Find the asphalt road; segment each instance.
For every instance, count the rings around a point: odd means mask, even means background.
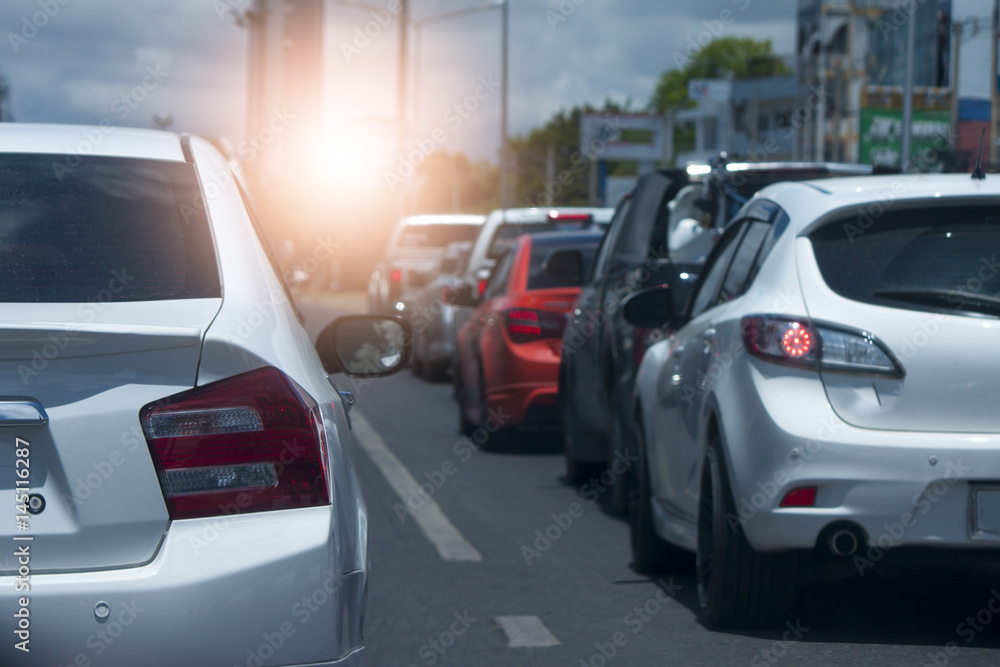
[[[891,578],[870,574],[856,581],[813,585],[799,590],[798,608],[784,627],[761,631],[714,632],[702,625],[692,573],[649,579],[631,570],[627,524],[607,512],[608,495],[598,483],[576,487],[565,480],[558,437],[550,433],[521,433],[512,438],[489,438],[490,452],[462,440],[457,431],[457,409],[449,385],[423,383],[406,372],[356,386],[355,459],[369,511],[372,566],[366,633],[367,663],[378,667],[436,665],[798,665],[1000,665],[1000,577],[957,569],[902,574]],[[313,335],[344,308],[331,300],[305,294],[297,299]],[[409,480],[425,490],[400,494]],[[344,390],[353,384],[339,377],[333,380]]]

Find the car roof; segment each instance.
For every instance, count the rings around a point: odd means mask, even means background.
[[[408,226],[452,224],[461,225],[481,225],[485,220],[486,216],[482,215],[468,214],[423,214],[402,218],[399,224]]]
[[[796,230],[806,230],[814,222],[843,209],[872,204],[870,214],[875,217],[892,208],[893,202],[943,201],[950,198],[978,199],[987,198],[1000,198],[1000,175],[990,175],[984,180],[974,180],[967,174],[923,174],[905,175],[895,174],[777,183],[760,190],[754,197],[774,201],[788,213]]]
[[[0,123],[0,144],[4,153],[24,153],[115,157],[174,161],[183,162],[184,158],[179,135],[163,131],[116,127],[109,125],[92,126],[20,123]]]
[[[615,208],[599,207],[549,207],[496,209],[490,215],[490,219],[501,216],[504,223],[535,224],[549,222],[552,214],[577,214],[582,213],[591,215],[594,223],[603,224],[611,223]]]

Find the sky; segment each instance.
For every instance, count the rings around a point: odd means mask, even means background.
[[[236,145],[244,133],[247,37],[226,8],[245,8],[249,0],[8,0],[0,5],[0,26],[5,36],[0,47],[0,74],[9,81],[13,114],[18,121],[96,124],[106,120],[121,126],[153,127],[153,114],[173,116],[175,130],[226,136]],[[794,47],[794,0],[510,0],[510,134],[527,133],[560,110],[585,102],[600,104],[606,97],[641,109],[648,102],[660,73],[681,61],[693,43],[708,36],[729,35],[772,39],[777,53],[790,53]],[[500,11],[491,9],[453,20],[427,24],[420,30],[422,47],[410,75],[420,81],[414,138],[446,137],[441,148],[494,159],[499,142]],[[363,133],[389,135],[396,110],[397,30],[392,24],[359,48],[352,48],[357,31],[372,19],[369,11],[330,2],[326,9],[324,41],[324,117],[329,125]],[[477,4],[479,0],[410,0],[414,20]],[[462,104],[478,107],[457,117],[448,110]],[[388,7],[391,0],[368,0],[369,4]]]

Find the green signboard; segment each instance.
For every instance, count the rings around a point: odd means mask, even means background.
[[[859,161],[864,164],[900,168],[902,123],[902,111],[898,109],[862,109],[860,116],[860,136]],[[911,139],[911,160],[920,171],[942,171],[944,154],[952,146],[949,139],[951,112],[946,110],[914,110]]]

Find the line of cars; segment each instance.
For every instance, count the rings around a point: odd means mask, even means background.
[[[456,288],[456,304],[475,310],[460,331],[456,372],[461,428],[521,424],[540,379],[555,371],[556,392],[545,391],[535,421],[551,420],[563,426],[568,479],[579,484],[614,459],[637,462],[615,478],[612,508],[628,516],[634,568],[645,573],[694,569],[704,618],[714,627],[756,626],[787,620],[798,584],[848,577],[888,564],[989,564],[1000,546],[1000,424],[994,404],[1000,388],[992,371],[1000,314],[1000,191],[995,180],[956,175],[877,175],[865,166],[824,164],[733,165],[720,162],[693,179],[691,172],[661,171],[643,177],[602,234],[522,236],[486,282],[481,300],[468,280]],[[543,275],[553,289],[530,295],[531,276]]]

